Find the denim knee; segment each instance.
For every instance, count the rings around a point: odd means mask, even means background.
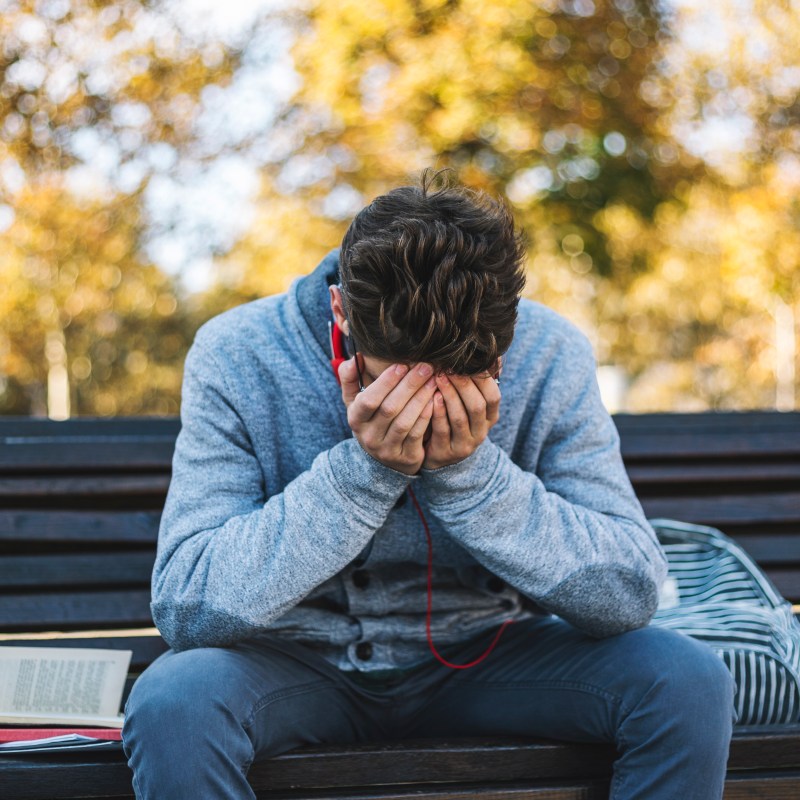
[[[647,702],[659,706],[661,712],[677,720],[692,720],[691,728],[699,731],[695,722],[698,710],[702,708],[703,728],[722,731],[729,730],[735,719],[734,698],[736,687],[733,677],[722,659],[705,643],[675,631],[651,626],[633,632],[631,657],[637,665],[638,687],[639,698],[631,698],[638,703]]]
[[[126,704],[123,737],[130,736],[136,731],[145,731],[150,742],[177,734],[185,736],[188,730],[202,730],[207,726],[218,726],[224,717],[235,716],[235,692],[228,681],[220,680],[222,654],[217,649],[209,648],[176,653],[167,653],[154,662],[136,681]]]

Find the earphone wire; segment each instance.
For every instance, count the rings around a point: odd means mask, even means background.
[[[420,505],[412,488],[408,486],[407,491],[422,522],[426,536],[428,556],[427,561],[427,600],[426,623],[426,636],[429,648],[437,660],[444,665],[453,669],[467,669],[478,665],[490,654],[497,644],[503,632],[509,625],[513,624],[514,620],[507,620],[503,623],[489,646],[484,653],[474,660],[466,664],[461,665],[455,664],[447,660],[438,652],[433,641],[431,627],[432,605],[433,561],[433,548],[430,530]]]

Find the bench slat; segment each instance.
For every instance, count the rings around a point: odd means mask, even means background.
[[[8,511],[0,510],[0,542],[56,542],[63,543],[84,542],[145,543],[155,545],[161,516],[161,511],[76,511],[54,510],[50,511],[20,510]]]
[[[549,785],[549,790],[587,786],[599,790],[606,787],[614,752],[608,745],[570,744],[530,740],[482,741],[465,739],[453,741],[434,740],[354,746],[302,748],[253,765],[247,778],[263,798],[379,798],[426,797],[437,798],[482,797],[486,800],[496,797],[495,790],[528,791]],[[131,796],[130,775],[121,755],[74,754],[66,761],[61,757],[6,757],[0,760],[0,781],[9,795],[25,800],[52,798]],[[744,775],[730,774],[726,786],[726,799],[756,796],[743,793],[768,788],[773,800],[797,797],[784,791],[797,790],[797,777],[780,772],[764,772],[770,765],[774,770],[796,769],[800,764],[800,725],[775,728],[747,728],[734,732],[728,770],[751,770]],[[345,788],[356,780],[362,788],[355,792]],[[497,785],[497,775],[502,775],[507,782]],[[398,780],[412,784],[399,787]],[[557,779],[569,774],[567,782]],[[548,800],[560,795],[547,794]]]
[[[767,568],[764,571],[782,596],[793,603],[800,603],[800,568],[793,569],[775,568]]]
[[[176,441],[174,437],[138,437],[134,440],[129,438],[112,436],[98,437],[62,436],[49,440],[24,438],[16,439],[8,437],[0,442],[0,474],[14,474],[24,471],[37,471],[54,472],[62,468],[71,470],[88,469],[130,469],[169,470]]]
[[[760,494],[745,495],[739,494],[716,495],[712,497],[681,496],[659,497],[639,497],[646,514],[650,518],[661,517],[718,527],[733,524],[777,523],[800,522],[800,490],[766,495]]]
[[[769,534],[741,534],[732,537],[760,566],[789,564],[800,565],[800,537],[791,535]]]
[[[798,412],[787,412],[771,410],[718,410],[709,412],[657,412],[640,414],[622,413],[613,414],[613,418],[618,428],[626,433],[635,433],[645,431],[672,431],[676,430],[741,432],[787,430],[796,432],[798,428]]]
[[[730,457],[742,457],[753,460],[763,457],[791,457],[800,453],[800,431],[785,431],[744,433],[740,432],[731,433],[727,432],[703,433],[685,432],[677,429],[672,431],[621,436],[621,452],[625,460],[650,459],[656,454],[659,460],[681,459],[691,461],[699,459]]]
[[[46,592],[54,587],[78,586],[83,587],[135,584],[143,585],[149,590],[153,564],[155,556],[153,552],[123,551],[104,553],[78,554],[69,553],[46,556],[37,555],[15,556],[0,556],[0,586],[5,590],[22,587],[35,587]]]
[[[8,507],[11,501],[14,506],[29,506],[32,500],[56,499],[72,508],[88,502],[108,498],[116,503],[145,495],[157,498],[162,506],[170,481],[170,474],[164,473],[120,474],[116,475],[107,472],[70,475],[54,475],[44,474],[28,477],[0,477],[0,501],[3,507]]]
[[[153,626],[149,608],[150,588],[138,590],[84,592],[61,592],[53,594],[0,594],[0,629],[7,631],[27,631],[105,627],[114,626]]]
[[[43,437],[62,434],[66,431],[79,435],[89,436],[93,435],[102,436],[112,435],[136,438],[141,435],[176,437],[181,425],[179,417],[174,416],[94,417],[75,417],[65,421],[55,420],[43,417],[34,417],[14,415],[2,415],[0,419],[0,440],[7,437]]]
[[[729,490],[731,483],[742,483],[750,486],[752,490],[762,489],[769,491],[776,482],[800,482],[800,458],[784,461],[762,461],[754,462],[730,461],[710,462],[649,463],[630,460],[626,465],[627,472],[638,492],[646,491],[652,487],[665,487],[669,489],[676,486],[688,485],[694,487],[701,483],[704,490],[724,493],[726,486]]]

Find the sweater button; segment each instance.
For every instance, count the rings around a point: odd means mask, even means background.
[[[356,648],[356,654],[359,659],[363,661],[367,661],[371,659],[373,654],[373,650],[372,646],[370,642],[360,642]]]
[[[505,583],[501,579],[496,576],[491,576],[487,581],[487,587],[491,592],[495,593],[499,593],[503,591],[505,587]]]
[[[370,582],[370,577],[368,571],[360,569],[353,572],[352,577],[353,584],[358,588],[363,590],[367,588]]]

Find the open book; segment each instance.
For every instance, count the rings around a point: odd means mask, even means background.
[[[123,723],[120,707],[132,651],[105,650],[86,648],[22,647],[0,646],[0,724],[85,726],[121,728]]]

